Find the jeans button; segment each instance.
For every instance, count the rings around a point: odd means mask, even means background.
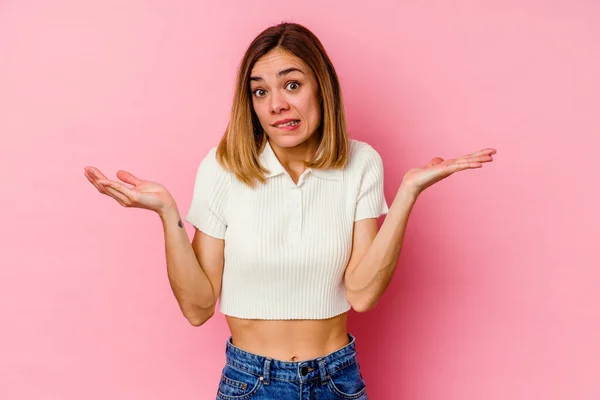
[[[308,368],[305,366],[301,368],[301,374],[304,376],[308,374]]]

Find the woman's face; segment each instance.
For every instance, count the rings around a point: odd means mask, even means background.
[[[318,83],[311,69],[300,58],[279,49],[275,49],[258,59],[251,72],[250,87],[253,108],[258,117],[263,128],[271,140],[279,147],[293,147],[312,137],[321,122],[321,113],[319,97]]]

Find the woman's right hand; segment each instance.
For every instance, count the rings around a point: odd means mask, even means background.
[[[129,187],[125,184],[107,179],[97,168],[91,167],[84,167],[84,173],[87,179],[97,188],[100,193],[107,195],[113,198],[120,204],[125,207],[143,208],[160,213],[175,205],[175,201],[167,189],[162,185],[158,183],[139,179],[127,171],[119,170],[116,175],[120,180],[133,186]]]

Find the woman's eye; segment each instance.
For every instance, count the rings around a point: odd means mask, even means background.
[[[253,94],[257,97],[263,97],[265,93],[265,90],[261,89],[257,89],[253,91]]]
[[[299,87],[299,83],[297,82],[289,82],[286,86],[288,89],[293,90],[297,90]]]

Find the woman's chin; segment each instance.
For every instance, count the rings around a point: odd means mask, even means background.
[[[303,133],[299,132],[291,132],[287,133],[268,134],[270,141],[279,147],[285,148],[298,146],[299,145],[310,139],[314,135],[307,135]]]

